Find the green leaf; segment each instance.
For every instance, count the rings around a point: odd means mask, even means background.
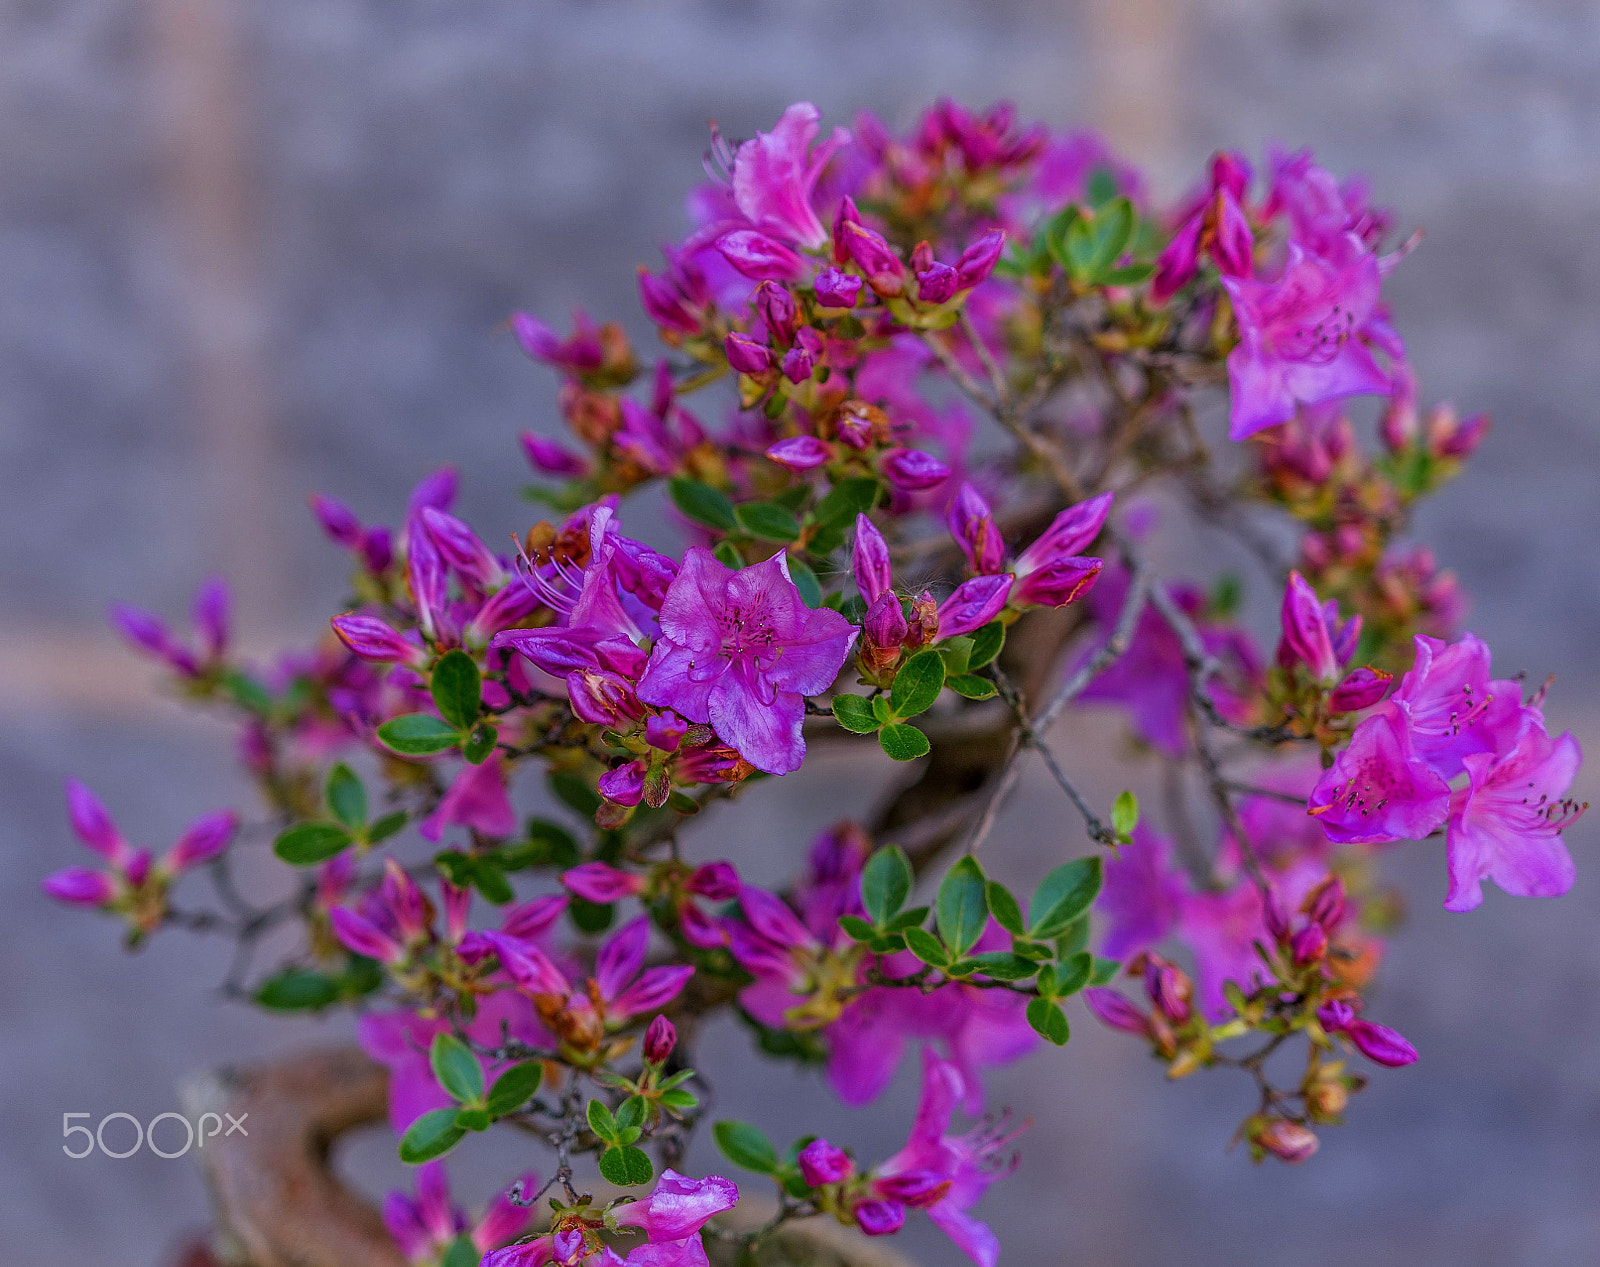
[[[902,720],[918,715],[932,706],[943,689],[945,678],[944,662],[938,652],[928,648],[910,657],[900,668],[891,686],[890,706],[896,718]]]
[[[648,1107],[646,1100],[638,1095],[632,1095],[625,1100],[617,1112],[615,1118],[619,1131],[636,1130],[643,1125]]]
[[[1084,914],[1075,919],[1055,938],[1056,956],[1057,960],[1063,960],[1087,948],[1090,929],[1090,921],[1088,915]]]
[[[1093,956],[1093,965],[1088,984],[1094,986],[1104,986],[1114,979],[1121,967],[1119,960],[1098,956]],[[1234,984],[1230,982],[1225,984]]]
[[[334,1003],[338,997],[338,987],[335,980],[321,973],[301,968],[287,968],[265,981],[256,991],[255,1001],[262,1006],[277,1011],[315,1011]]]
[[[467,653],[459,649],[452,649],[444,654],[434,666],[430,687],[432,698],[442,718],[460,730],[469,729],[477,720],[481,703],[481,677],[477,665]]]
[[[486,1108],[479,1106],[468,1106],[460,1109],[456,1116],[456,1124],[466,1131],[477,1132],[486,1131],[494,1122]]]
[[[716,543],[712,550],[714,557],[724,566],[733,571],[742,570],[745,565],[744,560],[738,549],[731,540],[724,539]]]
[[[471,1239],[466,1236],[460,1236],[453,1241],[439,1263],[439,1267],[477,1267],[483,1256]]]
[[[401,810],[389,813],[376,820],[366,832],[366,840],[370,843],[378,843],[390,837],[403,828],[409,818],[406,811]]]
[[[1042,1037],[1056,1046],[1066,1045],[1070,1037],[1070,1028],[1067,1018],[1058,1005],[1046,998],[1039,997],[1031,1000],[1026,1007],[1026,1018],[1031,1027]]]
[[[697,1107],[699,1103],[698,1098],[691,1092],[681,1089],[671,1089],[660,1092],[658,1099],[662,1105],[676,1112],[681,1113],[690,1111]]]
[[[926,755],[930,750],[930,744],[925,734],[917,727],[901,723],[886,725],[879,733],[880,746],[893,759],[899,761],[911,761]]]
[[[1087,185],[1086,196],[1091,205],[1100,206],[1117,196],[1117,181],[1114,172],[1105,167],[1099,167],[1092,174]]]
[[[970,962],[975,966],[974,970],[994,979],[1008,981],[1022,980],[1034,976],[1039,969],[1036,963],[1010,952],[988,952],[973,956]]]
[[[669,494],[676,507],[690,520],[715,529],[730,531],[736,527],[734,506],[722,492],[706,484],[684,477],[675,477],[669,481]]]
[[[950,677],[946,683],[952,690],[966,698],[977,700],[989,699],[997,694],[997,688],[990,680],[969,673]]]
[[[959,859],[946,874],[940,886],[935,905],[936,920],[940,936],[954,955],[960,956],[973,946],[982,934],[987,923],[988,911],[985,877],[975,857],[968,855]]]
[[[839,917],[839,927],[852,939],[859,942],[869,942],[875,939],[876,931],[869,921],[853,915],[844,915]]]
[[[586,933],[595,934],[602,932],[609,928],[614,918],[614,908],[612,904],[598,904],[583,899],[573,898],[568,907],[568,915],[575,927]]]
[[[1059,999],[1075,994],[1089,984],[1093,969],[1093,956],[1086,952],[1079,952],[1056,966],[1054,986],[1050,992],[1052,996]]]
[[[547,819],[533,818],[528,820],[526,827],[526,840],[505,851],[503,862],[504,869],[513,871],[532,866],[548,865],[565,869],[577,865],[581,857],[578,843],[571,833],[559,824]]]
[[[738,526],[751,536],[777,542],[791,542],[799,537],[801,529],[799,522],[790,511],[779,505],[769,502],[751,502],[734,506],[734,516]]]
[[[639,1148],[630,1146],[622,1147],[606,1148],[599,1158],[598,1167],[602,1176],[609,1182],[618,1187],[639,1186],[649,1183],[653,1175],[653,1167],[647,1155]]]
[[[358,831],[365,825],[368,812],[367,796],[362,782],[346,764],[339,762],[330,770],[326,785],[326,798],[330,811],[336,819],[352,832]]]
[[[277,837],[273,845],[274,852],[280,859],[292,865],[303,866],[319,863],[338,854],[352,843],[352,837],[345,828],[335,823],[317,822],[304,822],[288,828]]]
[[[1137,285],[1149,279],[1156,270],[1152,264],[1135,264],[1108,270],[1099,277],[1102,284],[1108,286],[1128,286]]]
[[[885,931],[894,932],[901,931],[924,923],[930,910],[926,905],[901,912],[888,921]]]
[[[950,962],[950,957],[939,939],[923,928],[914,926],[904,930],[907,949],[921,961],[935,967],[943,967]]]
[[[897,846],[890,846],[876,851],[868,860],[861,873],[860,887],[863,906],[876,926],[882,927],[901,910],[911,891],[914,877],[911,865],[903,849]]]
[[[791,554],[787,561],[790,577],[806,606],[814,610],[822,605],[823,598],[820,583],[813,569],[802,559]]]
[[[1097,209],[1092,218],[1080,218],[1073,223],[1064,235],[1065,264],[1076,281],[1093,284],[1109,272],[1126,249],[1133,233],[1137,217],[1131,202],[1122,196]]]
[[[1006,637],[1006,626],[998,621],[993,621],[978,630],[972,635],[973,649],[969,657],[967,672],[972,673],[990,663],[998,656],[1004,645]]]
[[[713,1134],[718,1147],[727,1158],[745,1169],[764,1174],[775,1174],[779,1168],[779,1157],[774,1147],[765,1134],[753,1126],[735,1120],[725,1120],[714,1123]]]
[[[481,765],[494,752],[498,741],[498,731],[494,723],[484,720],[473,729],[462,747],[462,755],[470,764]]]
[[[586,1111],[587,1121],[592,1132],[603,1141],[614,1142],[619,1134],[616,1121],[609,1107],[601,1100],[593,1099],[588,1102]]]
[[[496,1079],[488,1094],[486,1106],[490,1114],[497,1118],[515,1111],[527,1103],[538,1090],[542,1080],[543,1066],[540,1061],[526,1061],[511,1066]]]
[[[832,700],[832,710],[841,727],[853,733],[870,733],[878,730],[880,725],[870,701],[861,696],[847,693],[834,696]]]
[[[448,1032],[435,1035],[429,1054],[430,1066],[439,1085],[460,1103],[476,1103],[484,1098],[484,1076],[479,1060],[461,1040]]]
[[[490,855],[475,859],[472,875],[473,884],[485,899],[496,905],[506,905],[514,899],[515,893],[495,858]]]
[[[417,1165],[445,1154],[459,1142],[466,1132],[456,1122],[458,1111],[454,1108],[445,1108],[426,1113],[414,1121],[404,1134],[399,1145],[399,1156],[406,1164]]]
[[[947,675],[957,676],[967,673],[970,657],[974,645],[972,637],[958,636],[941,642],[937,649],[946,666]]]
[[[1069,924],[1087,911],[1099,893],[1103,882],[1102,862],[1098,856],[1072,860],[1054,869],[1043,879],[1033,895],[1029,910],[1029,935],[1037,940],[1049,940],[1063,932]]]
[[[1120,839],[1127,840],[1138,823],[1140,813],[1137,799],[1131,791],[1125,789],[1117,796],[1112,809],[1112,828]]]
[[[987,898],[989,911],[1002,928],[1016,936],[1022,936],[1026,930],[1021,910],[1016,898],[1002,885],[990,879],[987,883]]]
[[[853,523],[857,514],[869,513],[879,500],[883,487],[879,480],[873,477],[860,477],[838,481],[813,509],[812,518],[819,524],[836,524]]]
[[[378,739],[392,751],[404,756],[419,756],[440,753],[456,746],[463,739],[458,729],[428,713],[403,714],[384,723],[377,730]]]

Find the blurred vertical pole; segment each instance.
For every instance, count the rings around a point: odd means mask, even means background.
[[[165,148],[175,254],[180,274],[174,289],[184,310],[179,321],[187,339],[197,439],[197,474],[206,492],[196,530],[215,533],[212,562],[234,581],[244,626],[260,634],[274,632],[282,620],[286,590],[275,499],[278,492],[264,343],[266,331],[255,266],[247,150],[247,111],[240,96],[242,79],[234,7],[230,0],[147,0],[153,86]]]
[[[1090,103],[1092,122],[1108,137],[1114,149],[1151,173],[1157,195],[1175,193],[1182,140],[1180,128],[1183,106],[1183,3],[1179,0],[1067,0],[1082,16],[1092,80]]]

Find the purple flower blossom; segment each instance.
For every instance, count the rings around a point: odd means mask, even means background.
[[[1242,340],[1227,358],[1231,392],[1230,435],[1235,441],[1292,418],[1297,405],[1317,405],[1355,394],[1387,394],[1391,383],[1363,339],[1378,305],[1379,273],[1376,257],[1362,252],[1339,264],[1309,254],[1292,240],[1283,276],[1271,281],[1223,277],[1223,283],[1233,302]]]
[[[835,611],[807,609],[788,574],[786,554],[781,553],[735,574],[717,561],[707,549],[691,547],[667,594],[660,613],[661,633],[639,684],[638,696],[645,703],[671,708],[692,722],[707,723],[751,764],[771,774],[785,774],[800,767],[806,750],[801,732],[805,696],[818,694],[831,686],[848,656],[858,630]]]
[[[1557,896],[1568,891],[1575,881],[1575,865],[1560,835],[1587,807],[1565,797],[1581,763],[1581,749],[1570,733],[1551,740],[1535,710],[1525,709],[1515,740],[1503,754],[1473,753],[1463,759],[1469,784],[1454,795],[1446,839],[1450,881],[1445,907],[1454,911],[1472,910],[1482,902],[1481,880],[1489,878],[1510,895],[1533,897]]]
[[[816,185],[833,154],[849,141],[849,133],[837,128],[829,139],[812,149],[820,130],[820,113],[813,104],[801,102],[788,107],[770,133],[761,133],[740,145],[735,154],[731,176],[734,201],[745,217],[758,229],[808,249],[820,248],[829,238],[811,203]]]
[[[479,764],[464,763],[434,810],[419,826],[419,832],[426,840],[439,841],[447,825],[460,825],[492,839],[506,839],[517,832],[518,821],[507,792],[504,764],[497,755]]]
[[[1176,925],[1185,908],[1189,885],[1184,874],[1171,863],[1172,841],[1142,822],[1134,830],[1130,844],[1123,846],[1104,868],[1104,886],[1096,906],[1110,921],[1100,951],[1109,958],[1122,959],[1161,942]]]
[[[1470,754],[1498,752],[1513,743],[1521,727],[1521,689],[1515,681],[1492,681],[1490,674],[1491,652],[1485,643],[1469,632],[1453,645],[1421,634],[1414,639],[1415,657],[1412,669],[1404,675],[1391,700],[1403,710],[1417,755],[1447,780],[1464,770],[1463,759]]]
[[[383,1223],[407,1260],[417,1267],[431,1267],[463,1233],[481,1254],[497,1248],[525,1230],[534,1213],[530,1207],[517,1205],[509,1196],[518,1189],[525,1193],[538,1190],[537,1176],[528,1173],[493,1199],[478,1222],[470,1228],[465,1213],[453,1204],[443,1161],[433,1161],[416,1168],[416,1197],[394,1189],[385,1196],[382,1208]]]
[[[883,1200],[894,1204],[918,1206],[978,1267],[996,1267],[1000,1243],[991,1229],[968,1213],[992,1183],[1015,1165],[1002,1154],[1015,1135],[1002,1135],[986,1125],[960,1136],[949,1133],[952,1116],[966,1093],[961,1073],[954,1065],[925,1050],[923,1061],[923,1090],[910,1135],[905,1147],[873,1171],[873,1186]]]
[[[1313,791],[1308,804],[1309,813],[1318,818],[1329,838],[1340,843],[1420,840],[1442,825],[1450,807],[1450,789],[1442,777],[1418,759],[1404,712],[1391,705],[1361,722]]]

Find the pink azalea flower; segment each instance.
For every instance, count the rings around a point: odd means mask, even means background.
[[[666,965],[645,969],[644,964],[649,942],[650,920],[641,915],[608,938],[599,949],[593,978],[587,988],[576,987],[538,947],[505,932],[481,934],[499,956],[502,968],[518,986],[530,994],[564,996],[567,1012],[597,1011],[603,1024],[620,1025],[637,1015],[657,1011],[677,997],[694,973],[692,965]]]
[[[1422,839],[1444,824],[1450,805],[1450,789],[1442,777],[1418,758],[1404,711],[1392,704],[1361,722],[1313,790],[1308,805],[1308,813],[1318,818],[1331,841],[1374,843]]]
[[[836,611],[807,608],[790,578],[784,552],[735,574],[704,548],[691,547],[665,598],[660,617],[661,631],[637,690],[644,703],[671,708],[692,722],[707,723],[751,764],[773,775],[798,770],[806,753],[802,730],[805,696],[818,694],[831,686],[847,658],[858,631]]]
[[[1414,667],[1403,677],[1392,698],[1403,710],[1417,755],[1447,780],[1461,773],[1467,755],[1498,752],[1513,743],[1521,727],[1523,709],[1520,685],[1513,681],[1493,681],[1490,674],[1491,649],[1469,632],[1453,645],[1425,635],[1416,635]]]
[[[999,1241],[991,1229],[968,1213],[992,1183],[1013,1169],[1015,1161],[1002,1155],[1015,1135],[1003,1135],[985,1124],[963,1135],[950,1134],[951,1120],[965,1093],[962,1075],[954,1065],[925,1050],[922,1093],[907,1145],[873,1172],[872,1189],[890,1209],[872,1212],[881,1232],[897,1230],[906,1206],[924,1209],[931,1220],[979,1267],[994,1267],[999,1255]],[[898,1221],[893,1216],[897,1205],[901,1211]]]
[[[715,1175],[694,1181],[670,1168],[664,1170],[653,1192],[643,1200],[624,1205],[614,1212],[619,1227],[639,1229],[647,1240],[621,1253],[602,1244],[598,1219],[585,1220],[580,1214],[557,1214],[554,1229],[545,1235],[487,1254],[482,1267],[539,1267],[552,1262],[562,1267],[706,1267],[707,1260],[701,1241],[701,1231],[711,1218],[732,1208],[739,1199],[738,1187],[731,1180]]]
[[[1188,893],[1188,878],[1171,863],[1172,841],[1143,822],[1134,829],[1131,843],[1121,847],[1104,868],[1104,885],[1096,906],[1111,922],[1101,945],[1101,954],[1120,960],[1158,943],[1168,935],[1181,916]]]
[[[820,112],[811,103],[801,102],[788,107],[770,133],[759,133],[736,150],[731,175],[733,198],[740,212],[759,230],[809,249],[820,248],[829,238],[811,203],[819,177],[836,151],[850,140],[848,132],[838,127],[828,140],[812,149],[820,130]]]
[[[1391,383],[1362,338],[1378,307],[1379,271],[1376,257],[1360,251],[1339,265],[1309,254],[1293,240],[1282,276],[1270,281],[1223,276],[1222,282],[1232,299],[1240,330],[1240,343],[1227,357],[1231,394],[1230,435],[1235,441],[1290,419],[1299,405],[1317,405],[1355,394],[1387,394]]]
[[[434,810],[419,826],[420,835],[437,843],[447,825],[460,825],[493,839],[506,839],[517,832],[518,820],[507,791],[504,764],[497,754],[479,764],[464,763]]]
[[[510,1200],[511,1191],[533,1192],[539,1186],[536,1175],[526,1174],[507,1190],[496,1195],[476,1224],[470,1226],[464,1211],[454,1205],[443,1161],[432,1161],[417,1168],[415,1198],[400,1190],[391,1190],[384,1199],[382,1210],[384,1224],[406,1258],[417,1267],[430,1267],[463,1234],[481,1254],[497,1248],[523,1232],[532,1218],[532,1207],[520,1206]]]
[[[1565,795],[1582,761],[1580,746],[1569,733],[1551,740],[1534,709],[1525,710],[1515,741],[1504,754],[1474,753],[1462,759],[1470,782],[1453,796],[1447,836],[1447,853],[1450,879],[1446,910],[1472,910],[1482,902],[1482,879],[1491,879],[1509,894],[1532,897],[1556,896],[1568,892],[1575,880],[1575,867],[1560,833],[1586,809]]]

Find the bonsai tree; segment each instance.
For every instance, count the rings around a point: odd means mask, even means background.
[[[880,1238],[925,1215],[982,1267],[1001,1253],[974,1206],[1014,1164],[1015,1133],[986,1113],[986,1070],[1067,1041],[1089,1018],[1126,1034],[1128,1058],[1154,1057],[1169,1077],[1238,1069],[1250,1084],[1237,1137],[1254,1159],[1307,1160],[1372,1072],[1416,1062],[1412,1044],[1363,1006],[1398,907],[1381,882],[1381,855],[1400,840],[1440,854],[1447,909],[1476,908],[1486,881],[1527,898],[1567,891],[1578,744],[1547,732],[1538,692],[1496,672],[1451,576],[1406,535],[1415,506],[1461,470],[1488,422],[1423,404],[1381,289],[1409,248],[1358,183],[1337,181],[1306,153],[1218,154],[1187,201],[1162,210],[1100,142],[940,101],[903,137],[868,116],[823,138],[817,108],[794,104],[770,131],[736,144],[714,132],[691,231],[638,286],[663,347],[653,361],[617,327],[577,314],[567,334],[519,312],[510,327],[528,356],[558,368],[566,438],[519,437],[538,481],[490,527],[458,519],[449,467],[421,481],[395,527],[370,525],[332,497],[311,498],[318,521],[351,562],[349,590],[320,642],[260,667],[230,651],[227,590],[205,584],[187,637],[140,610],[117,611],[122,632],[168,666],[194,704],[231,714],[260,805],[203,817],[164,855],[130,845],[85,786],[68,786],[71,826],[102,861],[49,876],[48,894],[121,920],[131,946],[169,927],[234,939],[226,992],[271,1010],[353,1009],[365,1050],[389,1068],[389,1115],[419,1188],[385,1207],[393,1238],[412,1263],[703,1265],[708,1233],[753,1257],[783,1223],[825,1217]],[[897,1154],[864,1157],[841,1138],[768,1139],[758,1105],[709,1123],[728,1173],[681,1174],[686,1143],[705,1117],[693,1045],[703,1019],[725,1011],[749,1029],[751,1058],[815,1065],[845,1103],[872,1104],[904,1061],[920,1061],[922,1100]],[[833,826],[783,888],[763,889],[694,842],[721,804],[799,773],[819,745],[891,757],[871,821]],[[1148,813],[1130,792],[1096,805],[1049,733],[1069,708],[1119,710],[1135,761],[1167,781],[1167,812]],[[1051,868],[1017,891],[988,874],[999,812],[1027,762],[1041,762],[1066,801]],[[440,1160],[504,1124],[522,1129],[530,1169],[476,1225],[451,1208]],[[1148,563],[1154,493],[1244,546],[1253,574],[1176,578]],[[252,841],[267,842],[293,877],[285,899],[242,893],[231,860]],[[648,544],[630,532],[641,498],[665,498],[680,538]],[[509,790],[519,767],[540,770],[557,809],[530,818]],[[772,1191],[760,1226],[710,1223],[753,1185]],[[1276,631],[1242,621],[1247,588],[1282,612]],[[254,953],[288,926],[299,947],[275,964]],[[189,897],[194,870],[212,880],[211,904]]]

